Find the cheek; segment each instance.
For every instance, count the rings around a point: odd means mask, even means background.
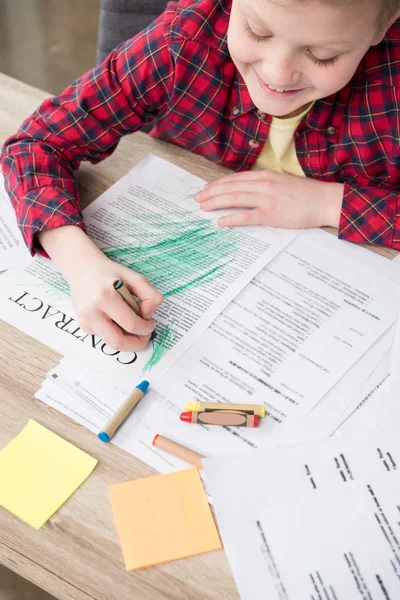
[[[244,35],[240,38],[239,36],[231,37],[228,36],[228,46],[230,54],[235,63],[254,63],[260,60],[260,54],[254,46],[254,44]]]
[[[245,30],[245,23],[235,2],[234,2],[231,14],[227,35],[228,48],[231,56],[235,63],[252,63],[259,59],[259,50],[254,42],[250,40]]]
[[[355,61],[347,61],[340,64],[329,67],[321,67],[315,66],[311,75],[310,78],[314,85],[314,87],[322,92],[327,96],[336,92],[346,86],[353,76],[359,63]]]

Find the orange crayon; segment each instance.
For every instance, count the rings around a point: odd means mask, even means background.
[[[181,445],[169,439],[158,434],[156,434],[153,440],[152,445],[159,449],[160,449],[200,469],[202,468],[202,460],[204,457],[196,452]]]
[[[190,423],[197,423],[210,425],[231,426],[254,427],[258,427],[259,423],[259,419],[258,415],[249,415],[236,410],[236,412],[232,411],[220,410],[222,411],[204,412],[189,412],[191,411],[182,412],[179,420]]]

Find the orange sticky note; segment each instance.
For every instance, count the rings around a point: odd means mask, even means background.
[[[154,476],[109,486],[109,492],[126,568],[128,571],[222,548],[220,540],[200,477],[196,468],[173,473]]]

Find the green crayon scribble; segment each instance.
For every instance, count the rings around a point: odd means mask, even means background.
[[[159,330],[156,335],[152,335],[151,339],[152,347],[152,353],[149,359],[143,368],[142,375],[147,371],[149,371],[162,359],[165,354],[174,344],[177,338],[177,333],[167,325]]]
[[[239,235],[235,231],[216,227],[212,221],[201,218],[189,211],[179,211],[170,213],[138,215],[132,223],[132,230],[119,236],[117,244],[102,249],[108,258],[142,274],[167,298],[182,291],[208,283],[221,276],[237,250]],[[152,353],[144,368],[143,373],[152,369],[174,345],[178,338],[177,331],[167,325],[156,330],[151,339]],[[43,282],[37,285],[38,289],[51,289],[51,295],[54,301],[60,301],[69,296],[69,285],[59,273],[46,274],[43,278]]]
[[[212,280],[214,276],[216,276],[219,271],[225,265],[221,265],[216,267],[185,284],[184,284],[164,293],[164,299],[170,296],[178,293],[186,289],[200,285],[206,280],[208,281]]]
[[[60,272],[52,270],[40,261],[36,262],[34,261],[26,267],[25,272],[33,276],[35,280],[39,279],[40,283],[34,284],[35,287],[45,290],[48,297],[57,300],[64,300],[70,296],[70,290],[69,285]]]
[[[195,287],[222,275],[224,269],[232,259],[232,254],[236,251],[238,240],[237,233],[231,230],[216,227],[213,223],[205,219],[196,218],[186,222],[169,221],[156,223],[152,220],[147,236],[148,243],[135,246],[126,244],[119,246],[110,246],[102,250],[112,260],[120,263],[142,274],[166,297],[176,294],[187,289]]]
[[[69,286],[65,279],[59,273],[50,279],[35,281],[23,282],[17,285],[21,287],[26,287],[27,284],[31,290],[38,290],[37,294],[44,293],[47,301],[53,301],[59,303],[66,303],[70,296],[70,291]]]

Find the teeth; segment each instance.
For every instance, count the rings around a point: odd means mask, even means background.
[[[273,87],[270,85],[268,85],[269,88],[274,91],[280,92],[284,92],[287,91],[283,88],[277,88]]]

